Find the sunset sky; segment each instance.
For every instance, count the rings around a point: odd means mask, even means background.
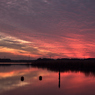
[[[78,58],[89,58],[95,57],[95,6],[95,0],[0,0],[0,58],[4,58],[19,59],[27,59],[31,58],[32,59],[36,59],[40,57],[43,58],[43,57],[50,58]]]

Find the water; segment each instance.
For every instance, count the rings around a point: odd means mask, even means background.
[[[13,65],[9,66],[0,66],[0,95],[95,95],[95,76],[92,74],[90,74],[88,75],[79,71],[80,72],[73,72],[69,71],[65,72],[58,72],[52,71],[45,69],[39,68],[35,68],[30,66],[24,65],[25,66],[19,65]],[[24,77],[24,81],[21,81],[21,77],[23,76]],[[42,80],[39,80],[39,76],[42,76]]]

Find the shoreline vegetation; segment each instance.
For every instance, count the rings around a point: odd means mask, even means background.
[[[0,66],[4,66],[17,65],[25,65],[33,67],[41,68],[57,72],[61,71],[59,72],[65,72],[69,71],[74,72],[82,72],[86,74],[84,75],[91,75],[91,74],[95,76],[95,58],[81,59],[75,59],[77,58],[73,59],[69,59],[65,58],[61,59],[55,59],[57,60],[53,59],[45,58],[42,59],[40,58],[36,60],[12,60],[6,59],[8,60],[3,60],[3,62],[0,60],[1,63]],[[4,65],[3,63],[4,61]],[[14,64],[15,63],[17,64]]]
[[[57,61],[55,62],[68,61],[84,61],[82,60],[87,61],[85,60],[90,61],[95,61],[95,58],[87,58],[83,59],[75,58],[70,58],[72,59],[66,58],[57,59],[45,58],[39,58],[35,60],[14,60],[3,58],[2,60],[0,57],[0,62],[42,62],[40,61],[44,62],[45,61],[46,62],[51,61],[49,62],[53,62]]]
[[[34,67],[36,67],[45,69],[57,72],[61,71],[59,72],[69,72],[67,71],[76,72],[81,72],[85,74],[86,76],[93,75],[95,76],[95,58],[89,58],[87,59],[64,59],[50,60],[46,60],[48,61],[41,59],[37,59],[39,60],[34,61],[34,63],[30,64]]]

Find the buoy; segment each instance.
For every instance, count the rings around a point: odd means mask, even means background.
[[[41,81],[42,80],[42,76],[39,76],[39,80]]]
[[[24,77],[22,75],[21,80],[22,81],[24,81]]]

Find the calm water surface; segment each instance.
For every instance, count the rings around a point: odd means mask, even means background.
[[[13,65],[9,66],[0,66],[0,95],[95,95],[95,77],[92,75],[90,75],[88,76],[83,73],[79,72],[73,72],[69,71],[65,72],[56,72],[45,69],[30,67],[32,66],[23,65],[25,66],[16,65]],[[24,81],[21,81],[21,76],[24,76]],[[42,76],[42,80],[39,80],[39,76]]]

